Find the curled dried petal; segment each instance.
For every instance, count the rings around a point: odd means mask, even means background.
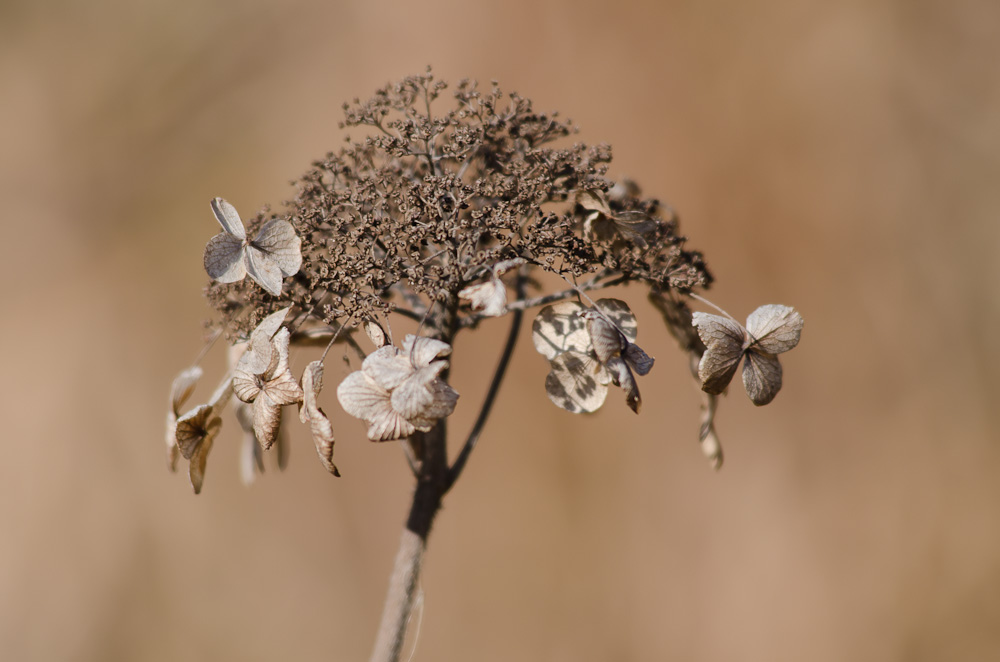
[[[738,367],[744,351],[745,331],[740,325],[724,317],[699,312],[695,312],[692,317],[692,321],[707,349],[700,360],[698,372],[704,391],[715,395],[722,393],[729,384]]]
[[[177,462],[180,456],[176,438],[177,421],[181,408],[190,397],[198,380],[202,375],[202,369],[198,366],[192,366],[181,372],[175,379],[172,385],[170,395],[170,402],[167,413],[166,426],[167,466],[170,471],[175,471]]]
[[[410,359],[413,366],[417,368],[422,368],[430,365],[432,361],[443,358],[451,354],[452,348],[448,343],[432,338],[421,336],[420,337],[408,334],[404,339],[402,350]]]
[[[318,405],[317,398],[322,387],[323,371],[323,364],[319,361],[313,361],[306,368],[303,374],[302,381],[304,396],[303,405],[300,411],[300,418],[309,423],[317,452],[324,467],[335,476],[341,476],[333,460],[334,436],[331,423],[323,411]]]
[[[629,407],[638,415],[641,405],[641,396],[635,379],[627,363],[620,357],[613,357],[606,365],[608,372],[612,375],[613,381],[616,385],[622,388],[626,395],[626,401]]]
[[[212,200],[211,205],[214,214],[217,220],[223,228],[224,232],[238,239],[242,240],[246,238],[245,227],[235,207],[219,196]]]
[[[458,292],[458,297],[469,301],[473,310],[479,312],[488,317],[498,317],[505,314],[507,297],[505,285],[498,279],[492,278],[486,282],[466,287]]]
[[[176,436],[177,446],[184,458],[190,460],[199,447],[204,441],[216,420],[220,426],[222,420],[215,416],[212,405],[203,404],[187,412],[178,419],[176,429]]]
[[[625,360],[634,371],[641,376],[647,375],[653,366],[655,359],[649,356],[637,345],[633,343],[629,343],[622,354]]]
[[[195,493],[200,494],[203,485],[208,455],[213,445],[215,437],[221,427],[221,419],[215,416],[209,423],[203,440],[198,446],[190,461],[189,470],[189,478]]]

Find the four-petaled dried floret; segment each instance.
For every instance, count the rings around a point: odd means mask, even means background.
[[[536,350],[550,361],[551,370],[546,379],[546,392],[554,404],[573,413],[594,412],[602,406],[607,394],[607,385],[613,383],[625,391],[627,405],[637,414],[641,405],[641,399],[633,372],[646,376],[655,361],[636,345],[637,322],[626,303],[616,299],[599,299],[593,309],[576,302],[563,302],[545,307],[539,313],[533,325],[533,339]]]
[[[338,399],[346,412],[368,422],[368,438],[373,441],[384,441],[408,437],[418,430],[425,432],[430,430],[438,420],[451,414],[460,395],[439,377],[448,366],[448,361],[443,359],[451,353],[451,345],[435,339],[407,335],[401,350],[389,345],[379,348],[365,359],[360,370],[350,374],[339,386],[337,391]]]
[[[747,394],[755,405],[762,406],[772,401],[782,386],[782,369],[776,355],[790,350],[798,344],[803,324],[802,316],[791,307],[772,304],[759,307],[748,316],[746,327],[729,318],[698,312],[693,314],[693,323],[707,348],[699,364],[698,371],[704,392],[715,394],[722,393],[730,383],[742,358],[746,357],[743,372],[743,381]]]

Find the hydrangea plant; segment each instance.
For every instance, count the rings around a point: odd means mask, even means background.
[[[724,392],[742,361],[744,386],[754,405],[768,404],[781,388],[782,372],[776,355],[797,345],[803,318],[789,306],[763,305],[749,316],[746,327],[729,317],[690,310],[713,281],[701,253],[688,249],[675,214],[632,182],[609,179],[610,147],[569,141],[577,129],[557,114],[537,112],[528,99],[463,79],[451,93],[428,72],[379,89],[371,99],[345,104],[343,127],[363,135],[314,163],[298,181],[296,195],[279,215],[262,210],[244,223],[232,204],[216,197],[210,207],[222,230],[206,245],[207,297],[218,316],[211,322],[212,338],[227,342],[230,370],[207,403],[182,411],[203,371],[196,365],[183,370],[171,388],[166,438],[169,469],[185,458],[196,494],[202,489],[208,455],[221,425],[220,411],[231,401],[244,434],[241,474],[248,483],[263,469],[262,453],[275,446],[284,465],[283,408],[297,404],[300,421],[308,426],[323,467],[336,477],[333,426],[321,407],[325,358],[336,343],[357,359],[356,369],[335,387],[340,406],[367,426],[337,432],[378,441],[400,440],[415,477],[414,495],[372,660],[397,660],[430,527],[444,497],[459,477],[479,439],[513,353],[525,311],[536,309],[532,330],[533,346],[551,365],[543,387],[553,404],[575,414],[596,412],[617,388],[633,413],[641,412],[640,379],[651,372],[655,361],[638,343],[638,320],[625,300],[591,297],[590,292],[628,283],[641,284],[690,363],[703,394],[699,440],[712,465],[719,468],[723,455],[714,427],[717,396]],[[454,460],[449,463],[447,419],[463,403],[448,378],[455,337],[492,317],[509,317],[511,326],[479,415]],[[313,348],[321,355],[296,376],[289,359],[289,347]],[[399,339],[400,319],[408,319],[418,330]]]

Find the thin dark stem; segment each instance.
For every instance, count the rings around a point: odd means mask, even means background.
[[[445,490],[449,490],[461,474],[470,455],[477,443],[497,395],[514,350],[523,318],[523,311],[517,310],[512,312],[513,318],[504,349],[480,412],[470,433],[462,449],[448,472]],[[517,285],[519,292],[523,288],[519,277]]]

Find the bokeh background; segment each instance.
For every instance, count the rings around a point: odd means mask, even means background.
[[[625,292],[641,320],[640,342],[659,362],[641,384],[647,407],[637,418],[613,396],[595,417],[573,417],[548,403],[542,386],[547,367],[525,334],[486,434],[435,526],[425,567],[419,640],[413,660],[714,660],[1000,660],[1000,452],[997,448],[1000,304],[1000,4],[986,0],[617,2],[514,0],[502,3],[386,2],[9,1],[0,4],[0,187],[3,203],[3,460],[0,464],[0,657],[9,660],[367,660],[409,495],[411,480],[397,444],[370,445],[328,391],[322,399],[338,430],[339,481],[323,472],[304,430],[296,425],[290,467],[245,489],[237,479],[238,427],[229,420],[213,451],[202,496],[164,469],[162,431],[169,383],[202,346],[202,246],[218,231],[207,201],[221,194],[246,213],[292,196],[288,182],[341,140],[340,103],[431,64],[443,79],[494,79],[577,122],[581,140],[614,145],[614,176],[631,176],[679,211],[690,245],[704,250],[718,280],[710,297],[739,318],[764,302],[795,305],[807,320],[801,345],[783,358],[786,387],[772,405],[756,410],[737,387],[722,404],[717,424],[728,462],[714,474],[696,446],[699,396],[672,341],[639,290]],[[507,324],[498,321],[457,344],[453,380],[464,396],[452,422],[457,434],[469,427]],[[222,365],[215,354],[208,361],[205,397]],[[334,360],[328,381],[348,371]]]

